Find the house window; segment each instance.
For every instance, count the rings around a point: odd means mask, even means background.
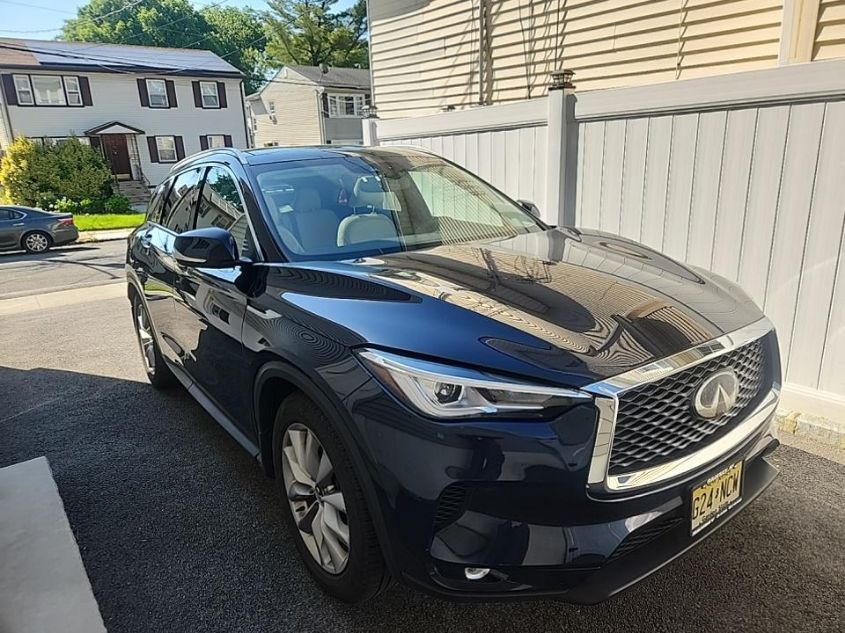
[[[328,95],[329,116],[333,118],[352,117],[360,117],[360,111],[364,105],[364,95]]]
[[[202,101],[202,108],[220,108],[220,101],[216,82],[200,82],[200,86]]]
[[[209,149],[219,148],[226,147],[225,139],[224,135],[207,135]]]
[[[275,106],[275,102],[274,101],[270,101],[269,103],[268,101],[268,111],[271,116],[275,116],[276,112]]]
[[[149,104],[151,108],[169,108],[169,103],[167,93],[165,80],[157,79],[147,79],[146,82],[147,90],[149,97]]]
[[[34,105],[34,99],[29,77],[26,75],[14,75],[14,82],[17,95],[18,104],[23,105]]]
[[[42,106],[61,106],[66,105],[65,95],[61,76],[32,75],[31,80],[35,98],[35,104]]]
[[[156,145],[158,154],[159,162],[164,163],[177,162],[177,155],[175,137],[171,136],[156,136]]]
[[[78,77],[66,76],[64,79],[65,92],[68,105],[75,106],[81,106],[83,103],[79,81]]]

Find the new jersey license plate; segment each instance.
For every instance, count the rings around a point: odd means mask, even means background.
[[[709,478],[706,482],[693,489],[691,499],[691,534],[693,535],[712,524],[739,502],[741,498],[742,476],[743,462],[739,461]]]

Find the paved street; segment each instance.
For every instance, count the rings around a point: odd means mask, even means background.
[[[298,560],[291,536],[282,525],[282,506],[271,485],[248,455],[181,390],[159,395],[145,383],[125,297],[119,297],[0,316],[0,467],[42,455],[48,456],[107,628],[113,633],[133,631],[369,631],[589,632],[652,631],[841,631],[845,580],[845,466],[784,446],[771,459],[782,472],[778,482],[747,511],[690,554],[609,603],[587,608],[546,601],[499,604],[451,604],[397,585],[377,603],[355,608],[332,602],[315,589]],[[35,260],[0,258],[0,294],[61,287],[119,275],[121,244],[110,243]]]
[[[0,300],[8,298],[72,288],[89,287],[106,283],[121,281],[125,278],[124,267],[126,248],[125,239],[99,243],[75,244],[56,248],[39,255],[31,255],[20,252],[12,252],[0,253]]]

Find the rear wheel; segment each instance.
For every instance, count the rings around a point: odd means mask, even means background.
[[[304,394],[298,393],[286,398],[277,413],[274,429],[274,459],[277,484],[288,508],[286,515],[302,559],[314,579],[325,592],[345,602],[358,603],[374,597],[390,585],[391,581],[384,562],[361,486],[352,467],[347,450],[329,421]]]
[[[156,389],[162,389],[172,386],[175,382],[175,377],[165,363],[160,353],[154,334],[149,315],[143,302],[138,295],[133,295],[132,300],[133,321],[146,373],[149,381]]]
[[[34,231],[25,235],[23,239],[23,246],[28,253],[41,253],[47,251],[52,244],[52,240],[48,234],[40,231]]]

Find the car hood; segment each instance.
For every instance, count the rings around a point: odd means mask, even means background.
[[[283,300],[331,322],[337,340],[347,345],[370,345],[575,386],[601,380],[728,333],[762,318],[762,313],[737,286],[719,277],[678,263],[638,243],[608,234],[560,228],[504,239],[443,246],[343,262],[322,262],[282,266],[268,279]]]

